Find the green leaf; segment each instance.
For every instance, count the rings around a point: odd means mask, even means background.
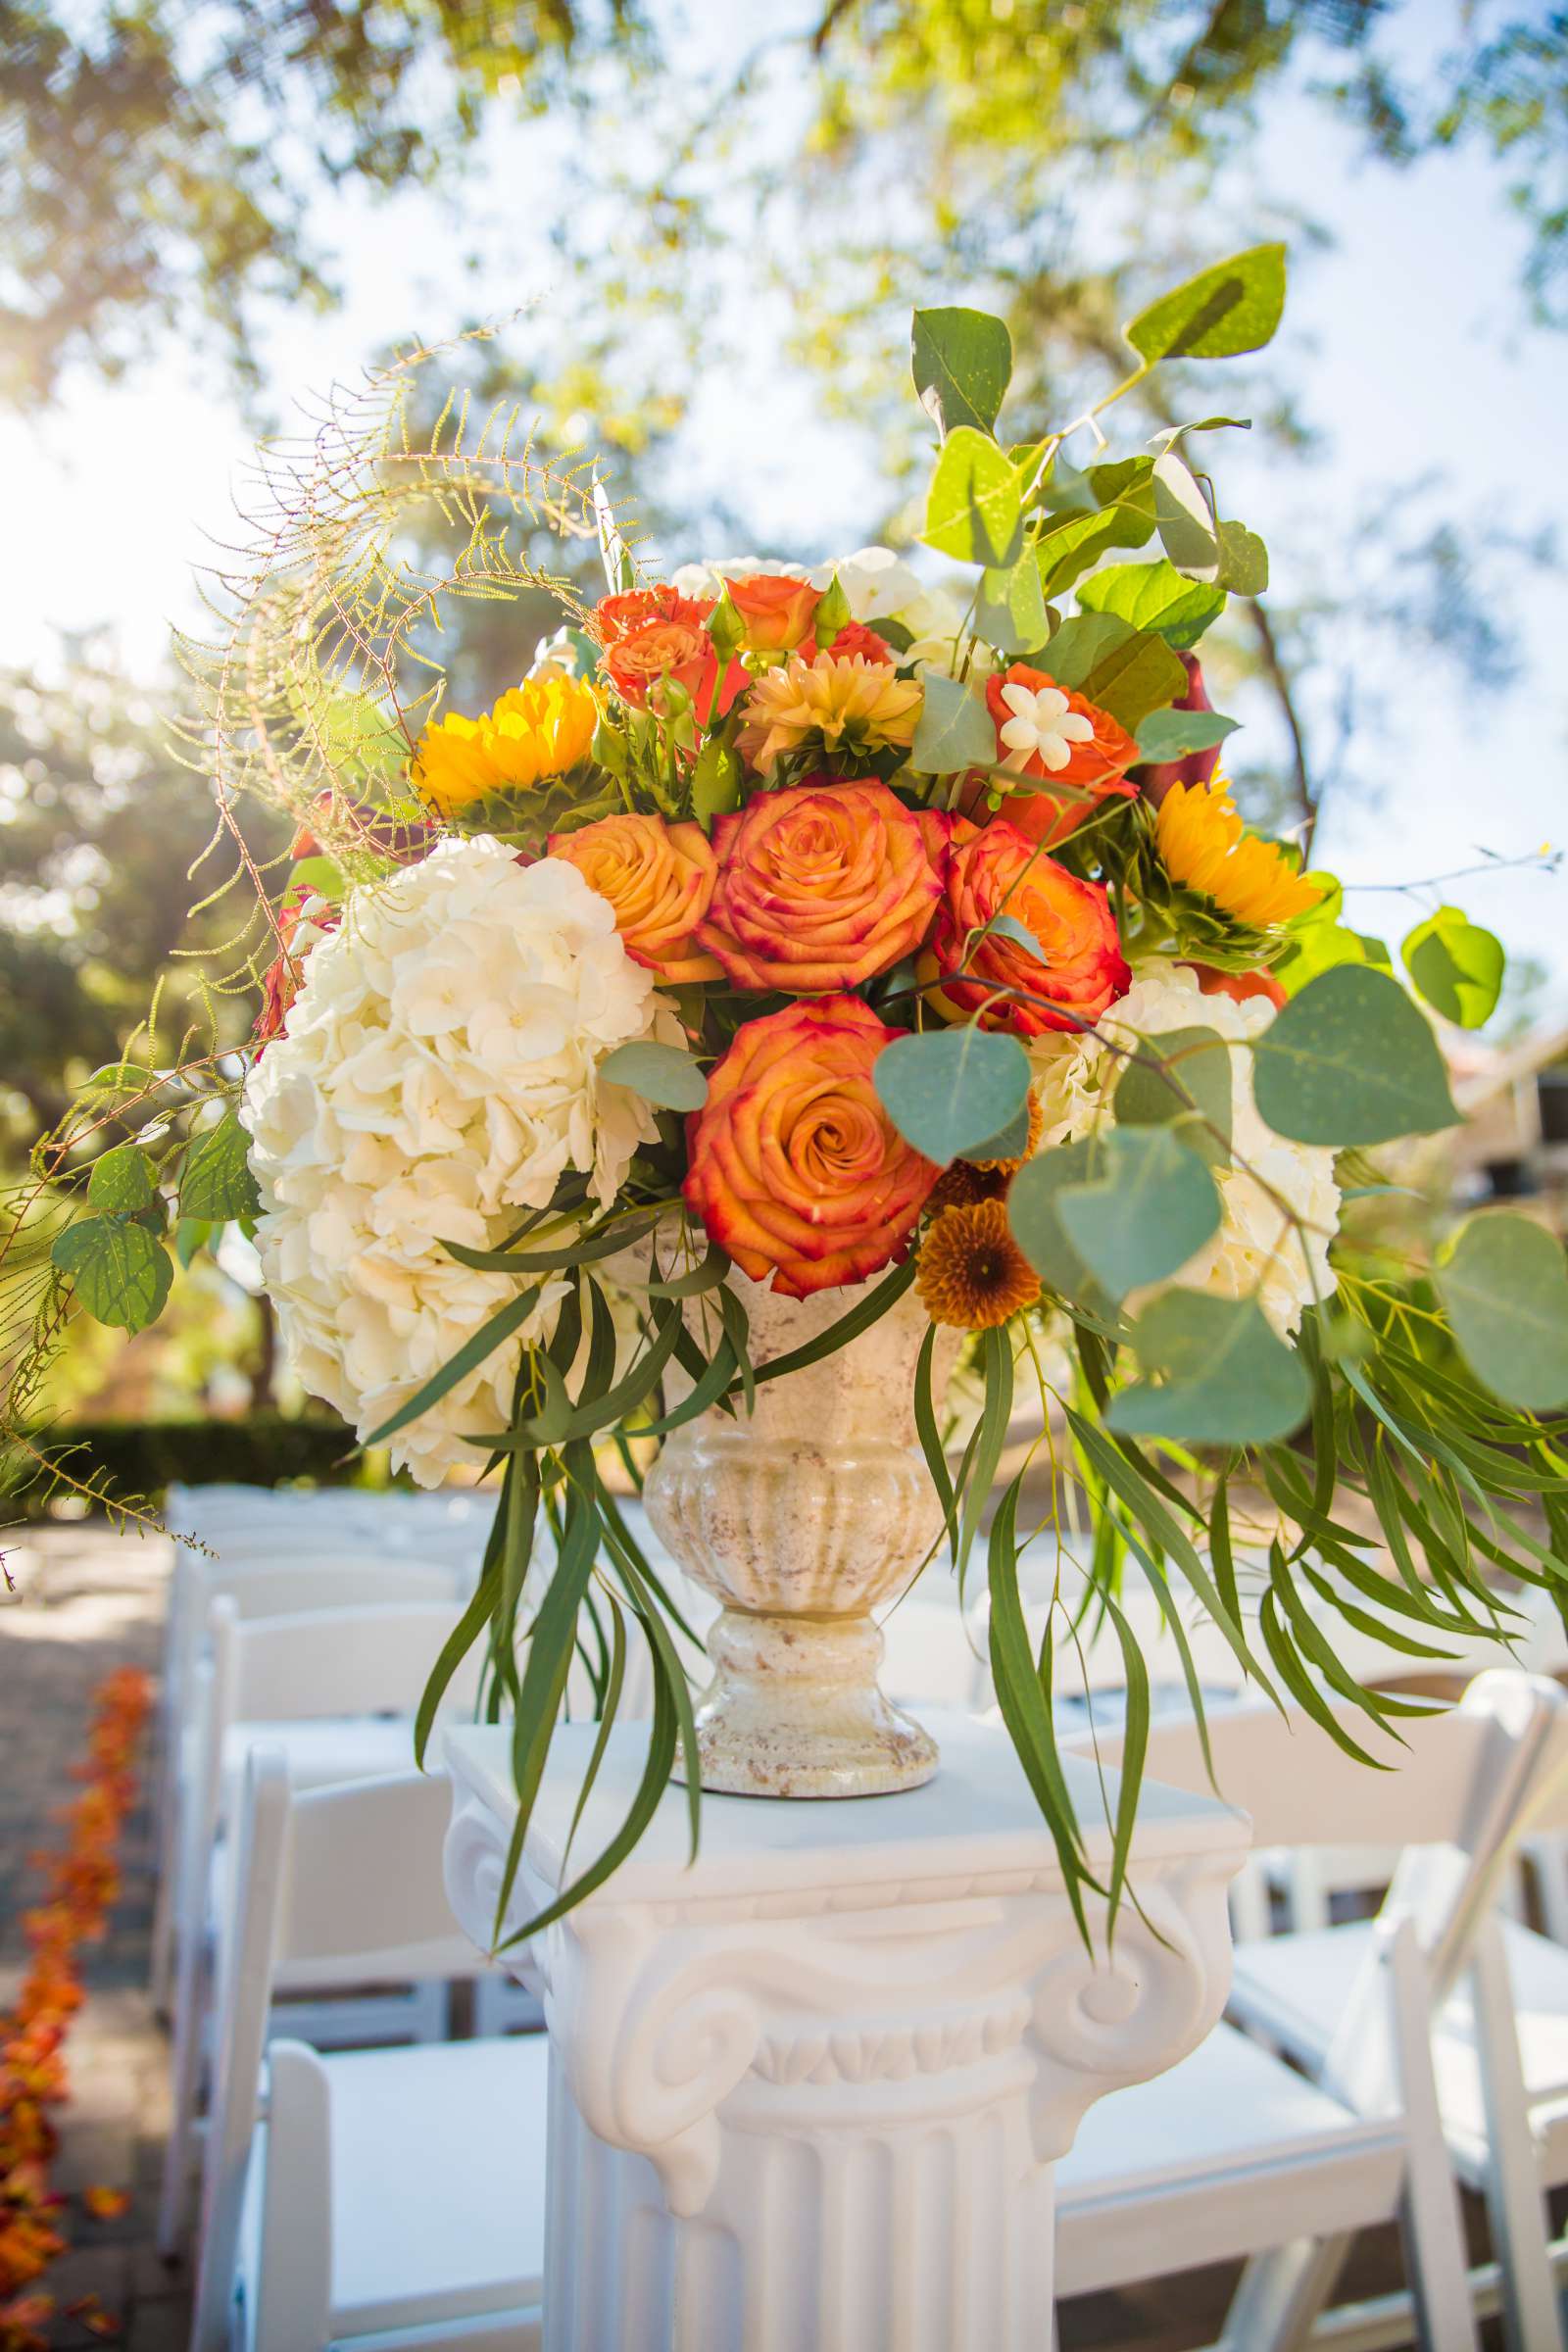
[[[741,806],[744,769],[738,752],[718,734],[707,738],[694,765],[691,777],[691,806],[694,816],[710,831],[713,816],[736,809]]]
[[[90,1075],[80,1090],[82,1096],[103,1094],[141,1093],[159,1082],[158,1074],[148,1066],[122,1060],[101,1066]]]
[[[1155,516],[1161,542],[1172,564],[1182,571],[1212,582],[1219,566],[1220,547],[1215,521],[1198,480],[1182,460],[1168,452],[1155,463],[1153,477]]]
[[[1032,550],[1027,550],[1009,570],[987,569],[982,575],[974,624],[976,634],[1004,652],[1020,653],[1042,646],[1048,634],[1049,621],[1038,562]]]
[[[1054,524],[1038,543],[1037,554],[1044,590],[1048,597],[1059,595],[1112,548],[1141,547],[1153,535],[1154,523],[1152,497],[1146,494],[1147,504],[1115,500],[1091,514],[1068,514],[1059,523]]]
[[[1266,548],[1261,538],[1235,521],[1221,520],[1217,526],[1219,561],[1213,584],[1217,589],[1246,596],[1258,596],[1268,588],[1269,566]]]
[[[187,1151],[179,1188],[178,1208],[179,1216],[218,1221],[255,1217],[261,1206],[259,1190],[248,1163],[249,1138],[234,1112],[228,1112],[217,1126],[195,1137]]]
[[[1007,1194],[1008,1220],[1016,1242],[1048,1289],[1074,1301],[1104,1321],[1114,1317],[1114,1304],[1095,1279],[1069,1238],[1058,1214],[1058,1196],[1065,1187],[1081,1184],[1098,1174],[1103,1166],[1103,1139],[1090,1136],[1057,1147],[1029,1159],[1014,1178]]]
[[[1165,558],[1145,564],[1114,565],[1093,575],[1078,590],[1079,605],[1087,610],[1119,615],[1139,630],[1153,631],[1178,650],[1190,650],[1223,611],[1226,599],[1222,590],[1187,578]]]
[[[1290,946],[1272,969],[1289,996],[1297,994],[1322,972],[1344,963],[1361,964],[1387,972],[1392,978],[1392,962],[1385,943],[1371,935],[1363,935],[1340,924],[1307,921],[1292,928]]]
[[[913,311],[911,344],[911,371],[918,400],[945,438],[959,426],[991,434],[1012,371],[1012,345],[1006,322],[989,314],[966,308],[939,308]]]
[[[1232,1299],[1173,1287],[1149,1302],[1133,1327],[1131,1341],[1146,1379],[1113,1396],[1106,1414],[1107,1425],[1120,1434],[1161,1437],[1177,1443],[1227,1445],[1267,1444],[1289,1436],[1306,1419],[1311,1403],[1311,1385],[1295,1352],[1276,1336],[1253,1298]]]
[[[975,765],[989,765],[997,760],[996,729],[985,704],[963,683],[929,671],[923,681],[923,701],[910,751],[910,764],[919,772],[930,775],[948,774]]]
[[[1400,946],[1401,958],[1419,995],[1444,1017],[1466,1029],[1481,1027],[1491,1016],[1498,1002],[1505,965],[1504,949],[1493,933],[1471,923],[1459,908],[1445,906],[1410,932]]]
[[[156,1170],[149,1156],[134,1144],[126,1143],[108,1151],[92,1163],[87,1186],[87,1200],[100,1211],[130,1213],[148,1206],[156,1197]]]
[[[940,553],[990,568],[1010,568],[1022,550],[1023,534],[1018,478],[1014,467],[996,443],[972,427],[958,426],[946,439],[928,497],[924,541]]]
[[[1544,1227],[1518,1214],[1500,1212],[1476,1216],[1463,1226],[1449,1254],[1436,1268],[1437,1287],[1463,1353],[1478,1378],[1504,1402],[1539,1412],[1568,1405],[1568,1272],[1561,1244]]]
[[[197,1219],[180,1219],[175,1227],[174,1242],[175,1254],[182,1269],[188,1269],[200,1250],[209,1243],[218,1227],[209,1221]]]
[[[877,1095],[901,1135],[927,1158],[942,1166],[1000,1132],[1026,1101],[1031,1077],[1027,1055],[1015,1039],[968,1024],[895,1040],[878,1054],[872,1072]]]
[[[1067,618],[1051,638],[1042,658],[1053,679],[1061,687],[1079,690],[1100,661],[1136,639],[1138,633],[1131,623],[1117,615],[1091,612]]]
[[[1277,242],[1250,248],[1200,273],[1136,315],[1124,329],[1129,344],[1150,365],[1165,358],[1210,358],[1231,356],[1262,348],[1271,340],[1281,318],[1286,289],[1285,246]]]
[[[1118,1299],[1143,1285],[1163,1280],[1184,1265],[1219,1228],[1222,1207],[1210,1171],[1168,1126],[1113,1130],[1104,1140],[1105,1161],[1102,1172],[1089,1182],[1062,1189],[1055,1207],[1071,1244],[1104,1289]]]
[[[1140,760],[1155,762],[1174,760],[1217,745],[1238,728],[1238,722],[1216,711],[1192,711],[1166,707],[1153,710],[1141,724],[1136,735]]]
[[[1405,1136],[1436,1132],[1458,1122],[1442,1055],[1427,1020],[1395,981],[1368,967],[1343,962],[1320,974],[1292,999],[1254,1042],[1254,1101],[1260,1117],[1279,1135],[1305,1143],[1343,1147],[1382,1143]]]
[[[336,859],[323,854],[317,854],[298,860],[291,868],[282,896],[286,899],[297,891],[304,891],[333,902],[341,901],[345,894],[346,886],[344,874]]]
[[[119,1215],[96,1215],[75,1220],[56,1236],[50,1252],[54,1266],[73,1280],[78,1301],[103,1325],[135,1333],[155,1321],[168,1298],[172,1279],[172,1264],[167,1250],[140,1223]]]
[[[1135,732],[1153,710],[1168,705],[1187,690],[1187,673],[1179,656],[1155,633],[1135,633],[1102,653],[1094,662],[1080,689],[1090,701],[1105,710],[1130,732]]]
[[[1124,1129],[1174,1125],[1183,1143],[1211,1164],[1222,1164],[1229,1158],[1233,1106],[1233,1077],[1230,1047],[1214,1030],[1193,1025],[1140,1040],[1139,1058],[1126,1062],[1115,1087],[1114,1108],[1117,1125]]]
[[[436,1373],[432,1374],[407,1400],[362,1442],[365,1447],[379,1446],[428,1409],[516,1332],[538,1305],[541,1286],[531,1286],[492,1315]]]
[[[619,1085],[661,1106],[684,1112],[700,1109],[708,1099],[708,1083],[705,1074],[690,1054],[678,1048],[650,1041],[635,1041],[616,1048],[597,1066],[599,1079]]]

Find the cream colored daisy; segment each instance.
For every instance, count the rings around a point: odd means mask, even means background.
[[[782,756],[807,748],[818,749],[827,760],[847,754],[864,756],[889,747],[906,748],[911,745],[923,695],[919,681],[900,678],[890,664],[861,657],[819,654],[811,661],[796,654],[784,665],[763,671],[750,691],[738,748],[756,771],[767,774]]]

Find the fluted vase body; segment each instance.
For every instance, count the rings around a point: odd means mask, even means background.
[[[930,1322],[911,1292],[865,1333],[815,1363],[759,1385],[751,1413],[710,1411],[670,1435],[645,1485],[645,1499],[655,1531],[693,1580],[722,1604],[707,1640],[713,1673],[697,1712],[703,1787],[716,1791],[796,1798],[868,1795],[918,1787],[938,1768],[936,1743],[877,1687],[883,1641],[874,1613],[903,1595],[942,1532],[942,1512],[917,1445],[913,1411],[915,1366]],[[758,1370],[821,1334],[864,1297],[863,1285],[790,1301],[733,1272],[727,1279],[749,1313],[751,1361]],[[939,1331],[933,1385],[939,1399],[957,1349],[958,1335]]]

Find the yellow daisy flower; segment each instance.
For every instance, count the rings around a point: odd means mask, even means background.
[[[504,694],[491,710],[474,720],[456,712],[426,727],[418,745],[412,773],[416,789],[437,814],[450,817],[458,809],[488,795],[527,789],[540,781],[561,776],[588,757],[600,716],[599,703],[589,686],[569,676],[554,675],[527,681]]]
[[[861,657],[820,654],[813,661],[795,654],[785,665],[764,670],[750,689],[739,746],[744,759],[760,773],[768,773],[780,757],[811,743],[830,758],[841,751],[865,754],[889,747],[907,748],[912,742],[922,699],[920,681],[900,679],[890,663]]]
[[[1278,847],[1246,830],[1231,798],[1231,787],[1218,767],[1207,786],[1175,784],[1167,792],[1155,815],[1156,842],[1165,867],[1175,881],[1205,898],[1238,920],[1258,928],[1280,925],[1319,903],[1322,887],[1296,871]]]

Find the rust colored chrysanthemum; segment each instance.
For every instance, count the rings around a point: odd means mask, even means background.
[[[1015,1157],[993,1159],[975,1159],[970,1164],[980,1171],[1010,1178],[1037,1150],[1043,1130],[1044,1120],[1043,1108],[1036,1091],[1031,1088],[1027,1101],[1027,1140],[1023,1152]]]
[[[944,1210],[929,1229],[919,1250],[916,1290],[932,1321],[972,1331],[1001,1325],[1039,1296],[1040,1281],[1011,1235],[1004,1200],[988,1199]]]
[[[965,1160],[954,1160],[943,1172],[929,1196],[928,1207],[933,1216],[947,1208],[968,1206],[982,1200],[1001,1199],[1006,1190],[1007,1176],[995,1168],[983,1168]]]

